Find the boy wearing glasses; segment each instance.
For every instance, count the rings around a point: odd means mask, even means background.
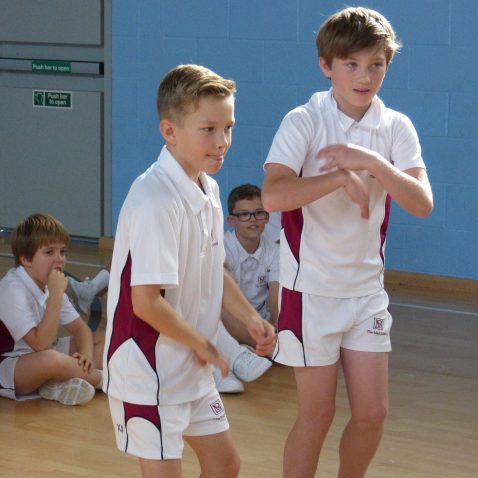
[[[248,300],[263,318],[275,327],[278,313],[279,267],[279,246],[263,234],[269,219],[269,213],[265,211],[262,204],[260,187],[250,184],[244,184],[233,189],[229,194],[227,223],[232,229],[226,232],[224,239],[227,266],[233,277]],[[216,368],[215,378],[218,391],[225,393],[239,393],[245,390],[241,381],[251,381],[257,379],[271,367],[271,361],[252,352],[247,346],[253,347],[255,343],[246,328],[224,312],[222,319],[225,328],[220,324],[217,347],[227,357],[231,365],[231,372],[226,378],[222,377]]]

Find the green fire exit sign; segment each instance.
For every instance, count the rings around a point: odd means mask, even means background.
[[[65,108],[72,109],[72,92],[65,91],[43,90],[33,90],[33,107],[56,108]]]
[[[71,73],[71,63],[66,61],[46,60],[32,60],[32,71],[36,72],[51,73]]]

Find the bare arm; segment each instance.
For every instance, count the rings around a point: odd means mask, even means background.
[[[271,324],[261,318],[261,317],[243,294],[239,287],[226,269],[224,269],[224,283],[223,306],[223,310],[244,324],[252,338],[256,343],[256,352],[260,355],[266,355],[271,352],[275,344],[275,331]]]
[[[419,217],[428,217],[433,207],[433,197],[429,181],[425,170],[421,168],[412,168],[405,171],[401,171],[376,152],[354,145],[339,144],[325,147],[318,153],[318,157],[324,157],[330,161],[321,169],[325,171],[336,167],[355,171],[366,170],[379,181],[383,187],[396,203],[408,212]]]
[[[73,353],[73,357],[78,359],[80,365],[85,372],[90,372],[93,367],[93,351],[94,347],[93,342],[93,333],[81,317],[79,317],[65,326],[65,328],[71,335],[74,338],[77,352]]]
[[[352,200],[357,203],[364,218],[368,218],[368,192],[362,180],[353,172],[341,169],[326,174],[308,177],[298,177],[294,171],[288,167],[277,163],[269,163],[266,167],[265,177],[262,190],[262,200],[264,207],[267,211],[288,211],[302,207],[338,189],[343,187]]]
[[[271,316],[270,321],[272,325],[276,328],[277,327],[277,323],[279,311],[278,303],[279,289],[279,282],[273,281],[268,284],[269,290],[269,295],[268,299],[269,303],[269,309]]]
[[[211,363],[220,368],[224,376],[228,374],[228,365],[226,360],[207,339],[177,314],[167,301],[161,296],[161,289],[159,285],[141,285],[132,287],[132,300],[134,313],[140,318],[157,331],[182,344],[192,349],[196,354],[199,360],[202,364]]]
[[[30,330],[23,338],[28,345],[35,351],[42,351],[51,348],[52,344],[57,336],[60,320],[60,314],[63,301],[63,295],[67,286],[67,279],[62,272],[56,270],[52,270],[48,278],[48,285],[49,295],[47,299],[45,312],[42,319],[38,325]]]

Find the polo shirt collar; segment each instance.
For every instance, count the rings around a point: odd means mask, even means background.
[[[375,95],[369,108],[362,119],[358,122],[345,114],[338,109],[336,101],[332,93],[333,88],[330,88],[328,94],[329,102],[329,106],[337,116],[339,123],[345,133],[355,124],[356,124],[365,129],[373,130],[379,128],[384,108],[383,102]]]
[[[259,261],[262,253],[263,240],[262,236],[260,239],[260,243],[258,247],[255,252],[251,254],[247,252],[239,241],[236,234],[234,230],[231,231],[235,247],[239,252],[239,261],[240,263],[244,262],[248,258],[252,257]]]
[[[199,178],[204,189],[204,194],[201,189],[186,173],[182,167],[169,151],[166,146],[164,146],[158,159],[159,166],[178,188],[194,214],[198,214],[205,206],[209,199],[214,208],[221,208],[212,191],[208,176],[201,171]]]
[[[39,287],[29,275],[26,271],[23,266],[19,266],[15,269],[15,273],[21,281],[31,293],[35,299],[40,305],[44,305],[48,297],[48,291],[47,286],[44,291]]]

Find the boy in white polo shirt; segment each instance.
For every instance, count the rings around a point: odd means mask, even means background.
[[[212,375],[212,365],[219,367],[225,377],[229,364],[214,346],[222,307],[244,323],[257,344],[256,351],[263,356],[272,350],[275,340],[274,328],[261,319],[224,268],[223,219],[217,183],[208,175],[219,171],[230,146],[234,117],[234,83],[199,65],[180,65],[167,73],[160,83],[158,94],[159,127],[166,144],[156,162],[134,182],[120,212],[113,254],[108,295],[108,316],[104,362],[105,374],[104,389],[108,394],[117,444],[120,449],[138,457],[143,477],[180,478],[183,437],[198,456],[202,476],[237,477],[239,468],[239,459],[231,438],[225,412]]]
[[[233,189],[228,195],[228,212],[227,223],[232,229],[226,232],[224,239],[226,254],[226,263],[228,268],[241,290],[263,319],[276,326],[278,311],[279,269],[279,245],[265,236],[264,232],[270,216],[262,206],[260,188],[252,184],[243,184]],[[269,359],[258,356],[248,348],[255,343],[244,325],[227,314],[223,314],[222,321],[226,326],[220,324],[217,348],[228,358],[231,365],[231,371],[228,377],[222,378],[215,368],[214,376],[219,392],[240,393],[244,388],[241,381],[253,381],[262,375],[273,365]]]
[[[71,304],[65,292],[68,281],[64,274],[69,236],[63,225],[49,214],[33,214],[18,224],[12,232],[11,247],[15,260],[15,268],[9,270],[0,283],[0,396],[18,400],[41,397],[58,401],[66,405],[77,405],[91,400],[95,393],[94,387],[101,388],[102,375],[101,371],[104,337],[102,332],[92,332]],[[70,336],[56,338],[60,324],[64,326]]]
[[[314,476],[321,448],[334,416],[338,365],[341,360],[352,414],[341,438],[339,478],[358,478],[364,476],[379,444],[388,408],[388,353],[391,349],[389,334],[392,320],[388,310],[388,297],[383,287],[384,251],[391,199],[414,216],[427,217],[433,206],[432,194],[415,129],[407,117],[386,107],[376,95],[395,52],[399,47],[390,23],[379,13],[366,8],[347,8],[329,17],[322,25],[316,39],[320,67],[332,86],[330,91],[315,93],[307,104],[294,109],[286,115],[275,137],[265,164],[265,176],[262,200],[267,211],[282,211],[283,230],[280,241],[280,281],[282,288],[277,342],[274,360],[294,367],[299,403],[298,416],[286,442],[284,461],[284,477]]]

